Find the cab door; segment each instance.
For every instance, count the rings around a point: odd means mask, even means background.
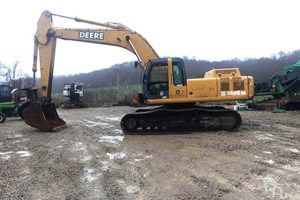
[[[146,72],[144,73],[143,80],[143,92],[147,100],[148,99],[165,99],[169,98],[169,81],[168,64],[167,59],[159,59],[155,60],[149,61]]]
[[[184,64],[183,60],[179,58],[172,58],[174,59],[169,58],[168,62],[169,68],[169,89],[170,99],[186,98],[186,76]]]
[[[173,100],[186,97],[186,76],[185,72],[184,63],[181,58],[162,58],[155,60],[149,61],[148,65],[143,77],[143,93],[145,98],[152,102],[149,104],[173,103]]]

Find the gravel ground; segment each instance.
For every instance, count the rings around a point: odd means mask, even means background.
[[[111,107],[109,108],[93,108],[66,110],[57,109],[59,114],[68,124],[68,128],[62,131],[51,133],[41,132],[27,125],[18,118],[8,118],[6,122],[0,126],[0,199],[18,200],[27,199],[33,200],[72,199],[96,200],[101,199],[144,200],[178,199],[300,199],[300,130],[299,111],[291,111],[283,113],[274,113],[266,111],[240,111],[243,121],[242,126],[238,132],[201,132],[148,135],[124,135],[120,129],[119,122],[123,115],[135,109],[130,107]]]

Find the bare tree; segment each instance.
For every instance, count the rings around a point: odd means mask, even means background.
[[[12,66],[10,66],[0,63],[0,75],[5,82],[11,85],[12,85],[13,88],[17,88],[28,87],[30,86],[31,79],[27,74],[23,72],[19,66],[20,61],[15,60]]]
[[[11,84],[15,89],[16,87],[16,78],[18,74],[17,70],[18,68],[18,64],[20,63],[19,61],[15,61],[11,67],[7,67],[7,69],[6,78],[9,83],[11,83]]]

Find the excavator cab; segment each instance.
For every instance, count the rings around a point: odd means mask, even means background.
[[[143,77],[143,92],[146,99],[167,99],[174,96],[174,91],[177,96],[184,93],[185,91],[184,87],[186,86],[186,75],[183,60],[179,58],[163,58],[149,61],[148,65]]]
[[[154,63],[149,65],[148,72],[149,70],[149,75],[148,77],[145,73],[143,85],[144,83],[144,93],[147,99],[149,98],[153,99],[164,98],[168,98],[169,96],[169,92],[168,73],[168,68],[167,63],[163,63],[159,62],[160,63]]]

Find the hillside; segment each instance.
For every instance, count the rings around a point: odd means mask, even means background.
[[[243,75],[248,75],[253,76],[256,82],[268,81],[273,75],[281,74],[283,67],[294,63],[300,60],[300,50],[288,53],[280,52],[270,57],[254,58],[250,58],[243,60],[237,59],[237,58],[228,60],[218,61],[214,61],[198,60],[186,57],[183,58],[186,66],[187,77],[190,78],[203,77],[205,72],[214,68],[223,68],[238,67]],[[62,91],[63,84],[69,82],[83,82],[87,88],[114,87],[118,85],[135,85],[140,83],[141,70],[138,68],[134,68],[132,62],[124,62],[126,63],[117,64],[110,67],[110,68],[98,70],[88,73],[84,73],[72,75],[60,76],[55,76],[53,83],[53,91],[54,93]]]

